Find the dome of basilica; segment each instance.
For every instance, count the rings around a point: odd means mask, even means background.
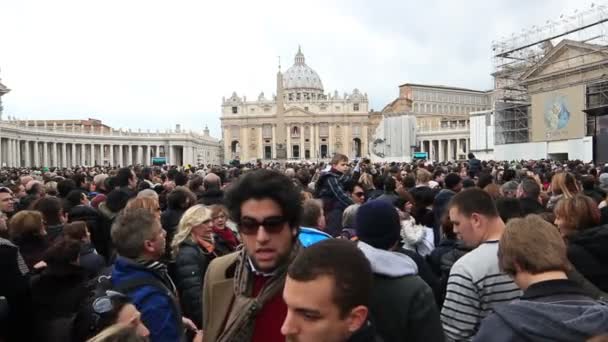
[[[294,65],[292,66],[283,73],[283,82],[285,91],[296,90],[301,90],[303,91],[323,93],[323,86],[319,75],[311,68],[305,64],[305,58],[299,47],[295,60]]]

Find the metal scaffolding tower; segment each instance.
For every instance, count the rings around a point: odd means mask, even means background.
[[[530,133],[529,125],[531,112],[529,95],[526,88],[520,84],[521,76],[528,70],[538,64],[549,51],[562,39],[569,39],[604,46],[608,46],[608,38],[605,25],[608,21],[608,6],[604,4],[592,4],[590,8],[581,11],[576,10],[570,15],[563,14],[556,20],[547,20],[544,24],[539,26],[535,25],[518,33],[514,33],[509,37],[504,37],[500,40],[492,42],[494,72],[492,74],[495,83],[494,98],[495,122],[495,144],[523,143],[529,141]]]

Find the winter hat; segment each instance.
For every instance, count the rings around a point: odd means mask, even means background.
[[[373,200],[364,204],[357,210],[355,227],[358,239],[376,248],[380,249],[387,250],[400,240],[400,231],[401,229],[399,216],[395,207],[388,202],[376,200]]]

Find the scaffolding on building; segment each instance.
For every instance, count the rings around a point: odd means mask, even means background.
[[[604,4],[592,4],[589,8],[580,11],[576,10],[570,15],[563,14],[556,20],[548,20],[542,25],[535,25],[518,33],[514,33],[509,37],[504,37],[500,40],[492,43],[494,70],[492,74],[494,81],[495,144],[523,143],[530,141],[530,127],[531,113],[530,96],[525,86],[521,84],[521,77],[531,68],[538,64],[549,51],[563,39],[569,39],[598,46],[598,49],[608,49],[608,38],[605,25],[608,21],[608,6]]]

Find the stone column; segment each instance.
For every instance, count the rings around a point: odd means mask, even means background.
[[[81,165],[85,165],[86,163],[86,145],[84,144],[80,144],[81,146]]]
[[[148,165],[147,166],[151,165],[151,158],[153,155],[152,150],[153,152],[152,145],[148,145],[147,148],[147,153],[145,157],[145,161],[144,165]]]
[[[66,142],[62,143],[62,161],[61,166],[64,167],[68,167],[67,149]]]
[[[126,164],[126,166],[132,165],[133,163],[133,146],[131,145],[127,145],[128,151],[128,160]]]
[[[458,159],[460,154],[462,153],[461,139],[459,137],[457,140],[457,152],[456,159]]]
[[[262,160],[264,159],[264,147],[263,130],[263,126],[260,126],[259,129],[258,141],[258,145],[259,151],[258,158]],[[205,151],[204,150],[203,154],[205,162],[207,161],[207,156]]]
[[[448,139],[447,142],[447,159],[448,161],[453,159],[452,156],[453,151],[452,150],[452,139]]]
[[[328,154],[327,158],[331,159],[336,151],[335,150],[333,138],[334,138],[334,127],[333,123],[329,123],[328,126],[328,136],[327,140]]]
[[[305,158],[305,126],[303,123],[302,126],[300,128],[300,139],[299,158],[300,160],[304,160]]]
[[[3,167],[3,163],[6,163],[6,159],[3,156],[3,151],[7,150],[2,146],[2,140],[0,137],[0,168]],[[1,122],[1,117],[0,120]]]
[[[76,145],[73,141],[71,144],[71,165],[68,165],[72,167],[76,165]]]
[[[272,126],[272,146],[271,144],[272,159],[276,159],[276,143],[277,145],[276,136],[276,126],[274,123]]]
[[[52,147],[51,151],[52,163],[51,161],[52,166],[59,167],[60,165],[60,163],[58,161],[58,149],[57,142],[52,142]]]
[[[6,155],[7,155],[6,164],[7,167],[12,167],[12,139],[8,138],[10,139],[7,139]]]
[[[169,141],[169,143],[166,152],[167,164],[172,165],[173,165],[172,154],[172,146]]]
[[[30,152],[29,141],[25,140],[27,141],[24,141],[24,157],[23,155],[24,163],[24,167],[31,167],[30,158]]]
[[[118,144],[119,154],[119,160],[118,165],[120,165],[120,167],[124,167],[124,147],[121,143],[119,146]]]
[[[92,167],[93,166],[96,164],[95,158],[96,160],[95,151],[95,144],[92,143],[90,144],[91,148],[90,155],[91,159],[90,163]]]
[[[22,154],[21,151],[21,142],[18,138],[16,141],[16,155],[17,167],[21,167],[22,166],[21,161]]]
[[[40,165],[40,159],[39,150],[38,141],[34,141],[34,166],[39,167]]]
[[[49,166],[49,157],[48,144],[45,140],[45,142],[43,142],[43,154],[44,166],[47,167]]]
[[[114,145],[110,144],[108,145],[109,149],[109,166],[112,167],[115,165],[114,152]]]
[[[314,135],[315,129],[315,124],[313,123],[312,122],[310,126],[309,137],[309,142],[310,158],[311,160],[315,158],[316,157],[314,153],[315,147]]]
[[[291,142],[290,130],[290,126],[288,123],[286,126],[286,138],[287,144],[286,142],[287,153],[287,157],[288,161],[291,157],[292,159]]]

